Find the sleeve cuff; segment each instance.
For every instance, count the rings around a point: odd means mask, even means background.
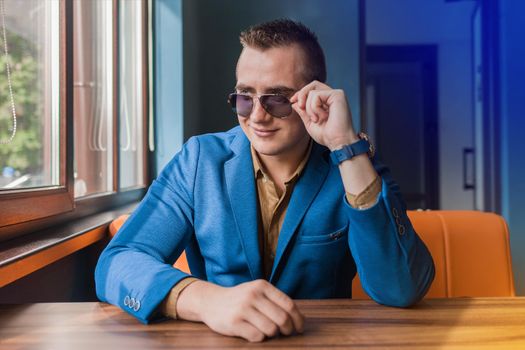
[[[352,208],[360,210],[366,209],[372,207],[377,201],[378,197],[381,192],[382,188],[382,178],[378,175],[363,191],[356,195],[347,192],[346,197],[348,202]]]
[[[170,317],[177,320],[177,316],[176,307],[178,298],[183,289],[184,289],[189,285],[194,282],[200,280],[193,277],[187,277],[178,282],[171,290],[166,298],[162,304],[161,311],[163,315]]]

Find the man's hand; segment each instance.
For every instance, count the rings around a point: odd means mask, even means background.
[[[198,281],[191,284],[182,291],[177,302],[177,312],[178,318],[195,321],[202,321],[213,330],[224,335],[241,337],[253,342],[261,341],[266,337],[271,337],[279,334],[290,335],[295,331],[302,334],[304,319],[292,299],[264,279],[244,283],[234,287],[226,288],[208,282]]]
[[[353,128],[351,112],[343,90],[336,90],[318,81],[313,81],[294,94],[291,98],[292,106],[302,119],[307,131],[316,142],[326,146],[332,151],[339,149],[344,145],[351,144],[359,140]],[[359,194],[372,183],[378,175],[366,154],[362,154],[349,160],[342,162],[339,167],[346,193],[355,195]]]
[[[359,140],[353,128],[351,112],[346,99],[344,91],[330,88],[329,86],[318,81],[313,81],[294,94],[290,99],[293,108],[299,115],[305,125],[307,131],[314,140],[318,143],[326,146],[331,150],[337,149],[344,145],[353,143]]]

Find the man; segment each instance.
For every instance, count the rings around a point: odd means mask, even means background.
[[[278,20],[252,27],[241,34],[242,52],[237,63],[235,92],[228,97],[241,125],[227,132],[192,137],[152,184],[145,198],[102,254],[96,270],[97,293],[100,299],[118,305],[145,323],[162,316],[203,322],[217,332],[256,341],[279,334],[287,335],[303,331],[303,317],[291,298],[351,298],[351,281],[358,270],[364,290],[376,301],[386,305],[404,307],[413,304],[424,296],[434,277],[434,266],[429,252],[412,228],[397,186],[391,179],[387,169],[371,162],[372,150],[365,136],[359,137],[353,128],[345,93],[325,85],[326,72],[323,52],[314,34],[303,25],[289,20]],[[192,275],[171,267],[173,263],[185,249]]]

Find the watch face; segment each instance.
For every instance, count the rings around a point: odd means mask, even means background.
[[[362,139],[366,140],[369,144],[369,148],[368,152],[369,158],[372,158],[375,154],[375,147],[367,134],[363,132],[359,132],[358,135],[359,138]]]

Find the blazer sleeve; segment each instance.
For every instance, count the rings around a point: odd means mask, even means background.
[[[433,260],[428,249],[414,230],[406,212],[406,205],[401,196],[399,187],[392,179],[388,168],[374,160],[374,167],[382,179],[382,190],[375,205],[367,209],[359,210],[351,207],[344,197],[344,202],[349,218],[350,225],[349,232],[349,244],[363,288],[368,295],[378,303],[390,306],[405,307],[412,305],[422,299],[433,281],[435,273]]]
[[[175,284],[190,276],[172,266],[185,248],[194,233],[193,223],[194,213],[193,192],[199,157],[199,143],[197,138],[191,138],[163,170],[157,179],[153,182],[144,198],[116,235],[104,250],[99,258],[95,272],[96,293],[100,300],[120,307],[144,323],[150,322],[156,315],[157,308]]]

